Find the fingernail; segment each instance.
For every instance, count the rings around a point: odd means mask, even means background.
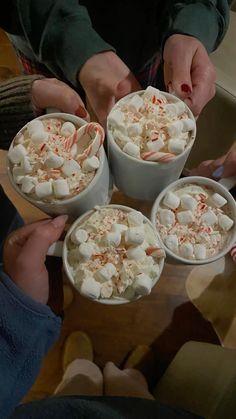
[[[181,87],[182,92],[187,93],[191,93],[192,91],[192,90],[190,86],[186,84],[182,84]]]
[[[65,225],[65,224],[68,219],[68,215],[60,215],[53,219],[51,223],[52,223],[55,228],[60,228]]]
[[[224,171],[224,166],[223,165],[219,166],[212,174],[212,177],[216,178],[220,178],[222,175]]]
[[[170,93],[172,93],[173,89],[172,86],[172,82],[169,82],[167,85],[167,91]]]
[[[80,105],[77,109],[75,113],[75,115],[81,117],[81,118],[85,118],[87,116],[87,112],[84,107]]]

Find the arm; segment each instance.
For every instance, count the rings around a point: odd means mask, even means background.
[[[114,50],[112,46],[105,42],[93,28],[89,16],[85,7],[78,5],[78,0],[27,0],[18,0],[16,3],[16,9],[14,13],[19,18],[18,33],[24,35],[31,47],[39,62],[43,62],[58,78],[64,78],[71,82],[74,86],[78,85],[77,78],[77,74],[84,63],[92,56],[103,51]]]
[[[11,280],[5,273],[0,272],[0,381],[1,385],[0,400],[0,405],[1,417],[8,417],[35,381],[44,357],[53,343],[55,342],[59,335],[61,323],[61,319],[58,317],[45,305],[38,303],[23,293]]]
[[[233,0],[212,0],[210,1],[202,0],[196,1],[184,1],[180,2],[176,1],[172,2],[171,13],[171,23],[165,34],[165,38],[166,38],[175,33],[193,36],[199,40],[205,47],[208,52],[209,53],[218,47],[224,36],[228,27],[229,21],[229,10]]]
[[[59,238],[65,226],[66,216],[59,216],[52,220],[48,219],[25,226],[10,234],[4,244],[3,269],[0,273],[0,382],[1,386],[0,399],[0,407],[1,417],[8,417],[32,385],[39,371],[43,358],[60,333],[61,319],[54,314],[46,304],[49,300],[49,279],[45,264],[46,253],[50,245]]]

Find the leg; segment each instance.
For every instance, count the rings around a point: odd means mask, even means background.
[[[84,332],[75,331],[67,339],[65,344],[63,356],[63,364],[64,374],[61,382],[56,389],[54,394],[58,396],[65,395],[86,395],[101,396],[103,393],[103,377],[100,370],[93,362],[93,351],[92,344],[88,336]]]
[[[146,380],[142,373],[137,370],[133,369],[126,369],[122,371],[118,368],[111,362],[106,364],[103,372],[104,376],[104,385],[105,395],[110,396],[138,397],[152,400],[155,398],[149,393]]]

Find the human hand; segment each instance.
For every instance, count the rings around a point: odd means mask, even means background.
[[[49,247],[59,238],[64,229],[67,216],[63,215],[53,219],[49,219],[33,223],[25,226],[15,231],[8,236],[4,246],[3,263],[4,271],[24,293],[36,301],[45,304],[48,302],[49,294],[49,283],[48,272],[45,266],[46,255]]]
[[[90,120],[89,114],[86,110],[83,102],[79,95],[70,87],[66,84],[54,78],[45,78],[36,80],[32,84],[32,89],[31,93],[32,97],[32,102],[34,107],[38,113],[42,113],[43,110],[49,107],[56,108],[63,112],[74,114],[88,121]]]
[[[108,51],[102,53],[96,54],[89,58],[82,67],[79,73],[79,81],[85,91],[91,106],[97,117],[99,122],[105,127],[107,115],[117,100],[134,91],[142,89],[140,85],[125,63],[112,51]]]
[[[204,161],[197,167],[191,170],[190,173],[191,176],[201,176],[213,178],[215,179],[231,177],[232,176],[236,176],[236,151],[230,151],[229,153],[215,160],[210,160]]]
[[[169,37],[166,42],[164,48],[164,77],[167,90],[171,93],[172,91],[187,104],[192,111],[194,116],[198,116],[203,108],[209,100],[213,98],[215,94],[215,82],[216,76],[214,67],[203,44],[197,39],[190,36],[176,34]]]

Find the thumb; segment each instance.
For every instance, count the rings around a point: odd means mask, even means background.
[[[68,217],[67,215],[62,215],[55,218],[51,221],[47,223],[38,225],[35,230],[31,232],[21,251],[21,260],[27,260],[30,267],[37,266],[37,267],[44,263],[45,259],[48,249],[55,241],[59,239],[64,229],[66,221]]]
[[[224,169],[222,176],[222,178],[224,177],[228,178],[226,177],[236,176],[236,151],[231,151],[226,157],[223,165]]]
[[[116,99],[118,100],[132,92],[140,90],[142,90],[142,88],[141,86],[134,76],[133,76],[131,72],[126,78],[119,82],[116,88],[115,95]]]
[[[179,97],[183,99],[187,98],[192,92],[191,69],[192,64],[193,54],[192,48],[187,49],[183,43],[178,39],[172,42],[171,37],[166,41],[164,52],[164,77],[166,85],[170,93],[173,92]]]

